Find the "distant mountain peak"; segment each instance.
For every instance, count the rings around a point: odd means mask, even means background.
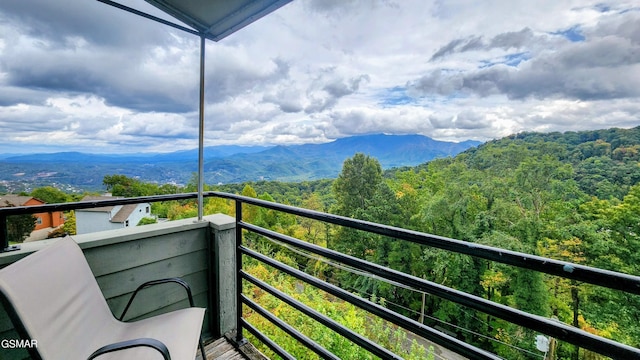
[[[298,181],[337,177],[345,160],[359,152],[376,157],[384,168],[418,165],[439,157],[453,156],[481,142],[467,141],[460,143],[440,141],[421,135],[394,135],[378,133],[340,138],[330,142],[318,144],[264,146],[240,146],[232,145],[205,147],[205,182],[214,184],[257,180],[262,179],[286,181]],[[46,180],[95,188],[101,186],[104,175],[121,174],[138,178],[144,181],[187,184],[197,169],[198,149],[167,153],[145,154],[92,154],[73,151],[47,154],[30,154],[0,158],[0,180],[15,180],[15,174],[21,174],[21,181],[27,179],[41,185],[43,180],[39,174],[44,172],[57,174]]]

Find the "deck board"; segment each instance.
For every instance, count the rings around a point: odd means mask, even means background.
[[[265,357],[249,344],[243,346],[250,346],[249,352],[250,356],[246,356],[236,348],[224,337],[222,337],[205,345],[205,353],[208,360],[245,360],[258,359],[269,360]],[[202,360],[201,352],[198,350],[195,360]]]

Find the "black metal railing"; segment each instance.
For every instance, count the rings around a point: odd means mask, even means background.
[[[242,215],[243,205],[257,206],[335,225],[347,227],[458,253],[622,291],[632,294],[640,295],[640,277],[585,266],[419,232],[266,201],[233,194],[217,192],[205,192],[204,197],[218,197],[234,201],[236,212],[236,261],[238,281],[237,292],[237,322],[236,342],[244,342],[243,330],[247,330],[277,354],[286,359],[294,358],[286,350],[262,333],[242,316],[243,306],[246,305],[286,332],[321,358],[332,359],[336,356],[311,339],[273,315],[242,293],[242,282],[246,281],[269,293],[318,322],[380,358],[388,359],[400,358],[387,349],[333,320],[243,270],[243,257],[248,257],[269,265],[283,272],[363,309],[374,315],[471,359],[500,359],[497,355],[478,348],[352,293],[338,286],[328,283],[249,248],[243,244],[244,232],[251,232],[318,256],[344,265],[414,290],[431,294],[521,326],[553,337],[559,340],[617,359],[640,359],[640,349],[597,336],[571,326],[539,316],[531,314],[423,279],[329,249],[243,221]],[[196,192],[176,195],[165,195],[21,207],[0,208],[0,249],[6,248],[6,220],[7,216],[151,202],[196,199]]]
[[[610,340],[562,323],[500,304],[420,278],[310,243],[242,221],[242,204],[248,204],[345,227],[351,228],[471,256],[622,291],[633,294],[640,294],[640,277],[556,260],[419,232],[271,202],[243,196],[215,192],[210,194],[235,201],[236,205],[238,273],[241,280],[245,280],[273,295],[381,358],[398,358],[398,356],[346,328],[267,284],[244,272],[241,260],[243,255],[257,260],[359,307],[370,313],[471,359],[500,359],[497,355],[478,348],[372,302],[248,248],[242,244],[243,230],[255,233],[288,245],[418,291],[425,292],[555,338],[562,341],[617,359],[640,359],[640,349]],[[255,335],[276,353],[286,359],[293,358],[286,351],[271,341],[240,316],[243,303],[255,310],[259,306],[248,299],[242,292],[242,285],[238,284],[238,341],[243,337],[241,329],[245,328]],[[268,320],[284,330],[322,358],[330,358],[319,345],[307,339],[295,330],[283,325],[271,316],[267,316]],[[258,312],[262,314],[266,311],[262,309]]]
[[[126,198],[118,198],[102,200],[96,200],[75,202],[52,204],[47,204],[32,206],[24,206],[6,207],[0,208],[0,252],[12,251],[19,250],[19,246],[10,246],[7,235],[7,217],[17,215],[26,215],[33,214],[94,208],[108,206],[112,206],[125,205],[166,201],[196,199],[198,193],[183,193],[179,194],[160,195]]]

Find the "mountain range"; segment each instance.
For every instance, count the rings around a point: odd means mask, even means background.
[[[210,183],[229,183],[260,180],[297,181],[336,177],[340,171],[344,160],[359,152],[378,158],[383,168],[417,165],[436,158],[452,156],[482,143],[476,141],[452,142],[438,141],[422,135],[394,135],[376,134],[343,138],[327,143],[265,147],[261,146],[214,146],[205,148],[205,182]],[[13,186],[34,187],[54,184],[59,187],[63,185],[84,189],[101,189],[104,175],[121,174],[151,182],[186,184],[197,170],[198,149],[168,153],[100,154],[73,152],[19,155],[11,154],[0,154],[0,186],[9,187]]]

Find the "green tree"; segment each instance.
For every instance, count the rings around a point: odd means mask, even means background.
[[[67,213],[65,218],[65,222],[62,227],[65,233],[69,235],[76,235],[76,220],[75,211],[71,211]]]
[[[51,186],[44,186],[46,187],[41,187],[33,190],[30,195],[31,196],[40,200],[46,203],[51,204],[64,203],[68,201],[69,196],[60,190],[55,188]]]
[[[352,158],[345,160],[341,172],[333,185],[333,191],[336,201],[335,212],[340,215],[352,217],[365,217],[367,213],[367,207],[382,182],[382,171],[380,163],[374,158],[357,152]],[[362,232],[348,228],[340,228],[335,236],[328,242],[328,246],[344,253],[362,258],[366,257],[367,252],[371,250],[376,238],[373,234]]]
[[[27,214],[25,215],[17,215],[7,216],[6,220],[7,226],[7,238],[9,242],[16,242],[20,243],[24,241],[31,233],[35,228],[36,217],[32,215]]]
[[[247,204],[243,204],[242,211],[242,215],[243,221],[253,223],[258,220],[259,212],[258,213],[259,208],[253,205]],[[242,196],[253,198],[258,198],[257,194],[254,188],[248,184],[244,186],[244,187],[241,193]]]
[[[169,191],[171,194],[176,189],[170,186],[161,188],[156,184],[146,183],[139,180],[122,175],[105,175],[103,179],[103,183],[106,187],[108,191],[111,191],[112,195],[117,196],[130,197],[147,196],[161,194],[165,191]]]
[[[325,232],[325,229],[327,225],[321,222],[304,217],[300,217],[298,221],[300,225],[304,230],[303,236],[304,240],[308,241],[314,244],[318,244],[321,243],[322,236]],[[325,210],[321,201],[320,196],[316,193],[311,193],[305,197],[301,205],[303,208],[311,210],[321,211]]]
[[[366,205],[366,200],[371,198],[375,192],[378,185],[382,180],[382,169],[378,160],[362,153],[357,153],[352,157],[344,161],[342,170],[338,177],[334,182],[333,187],[333,192],[337,202],[336,213],[340,215],[351,216],[359,209],[364,209]]]
[[[106,187],[107,191],[111,191],[114,196],[127,196],[123,195],[135,184],[136,180],[128,177],[124,175],[115,174],[113,175],[105,175],[103,179],[103,184]]]
[[[583,216],[587,217],[587,223],[593,230],[593,235],[585,245],[584,250],[586,264],[634,275],[640,275],[640,183],[631,187],[621,202],[616,199],[606,200],[594,199],[583,204],[580,209]],[[598,325],[598,329],[609,329],[611,337],[636,347],[640,347],[640,329],[637,325],[640,321],[640,297],[620,292],[598,287],[597,291],[590,292],[588,301],[581,302],[581,309],[587,321]]]
[[[144,217],[138,222],[137,226],[147,225],[149,224],[153,224],[157,223],[157,219],[152,217]]]

